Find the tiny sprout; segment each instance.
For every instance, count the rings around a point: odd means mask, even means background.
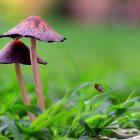
[[[104,91],[104,90],[101,84],[95,83],[95,86],[94,86],[97,91],[98,89],[98,91],[103,93]]]

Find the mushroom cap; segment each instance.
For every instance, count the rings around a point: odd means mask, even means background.
[[[29,16],[29,17],[25,19],[21,22],[18,25],[7,32],[1,35],[0,36],[1,37],[10,37],[15,38],[26,37],[30,37],[35,38],[41,41],[48,42],[62,42],[67,38],[65,38],[60,35],[49,26],[41,17],[37,16]]]
[[[0,51],[0,63],[3,64],[18,63],[26,65],[31,65],[30,56],[30,51],[28,47],[23,43],[19,40],[16,40],[12,41],[6,44]],[[44,64],[44,65],[48,63],[46,62],[40,58],[38,57],[37,56],[37,60],[39,64]]]

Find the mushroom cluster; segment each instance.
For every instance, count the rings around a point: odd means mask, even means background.
[[[9,42],[5,47],[0,50],[0,63],[5,64],[15,63],[16,72],[19,84],[20,89],[23,97],[24,102],[27,106],[31,104],[25,89],[22,78],[20,68],[20,64],[31,65],[33,73],[35,88],[37,99],[38,107],[42,108],[40,109],[45,109],[45,105],[44,98],[42,90],[42,86],[39,74],[38,66],[38,62],[40,64],[48,64],[45,61],[38,57],[37,58],[36,47],[36,40],[47,42],[62,42],[67,38],[65,38],[60,35],[47,24],[41,17],[37,16],[30,16],[24,20],[18,24],[18,25],[7,32],[5,33],[0,35],[0,38],[5,37],[9,37],[13,38],[13,41]],[[27,37],[30,38],[30,49],[22,42],[19,39],[23,37]],[[34,120],[34,116],[32,113],[28,112],[29,117],[32,122]]]

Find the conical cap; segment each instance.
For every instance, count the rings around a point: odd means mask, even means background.
[[[21,22],[15,27],[10,30],[4,34],[0,36],[1,37],[10,37],[15,38],[26,37],[30,37],[35,38],[41,41],[50,42],[61,42],[65,40],[67,38],[65,38],[60,35],[47,24],[41,17],[37,16],[30,16]]]
[[[30,56],[30,51],[28,47],[23,43],[19,40],[16,40],[12,41],[5,45],[0,51],[0,63],[4,64],[17,63],[28,65],[31,65]],[[44,65],[48,63],[41,59],[42,58],[37,57],[37,60],[39,64],[44,64]]]

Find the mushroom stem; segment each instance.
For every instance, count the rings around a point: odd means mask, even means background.
[[[42,90],[42,86],[39,74],[37,59],[36,50],[36,40],[35,38],[31,38],[31,42],[30,53],[32,69],[34,78],[35,87],[37,99],[38,106],[43,109],[45,109],[45,105],[44,98]]]
[[[30,101],[25,89],[22,77],[20,68],[20,64],[19,63],[15,63],[15,65],[16,73],[19,85],[22,95],[23,100],[25,105],[31,105]],[[28,112],[28,115],[31,122],[35,119],[35,117],[32,113]]]

